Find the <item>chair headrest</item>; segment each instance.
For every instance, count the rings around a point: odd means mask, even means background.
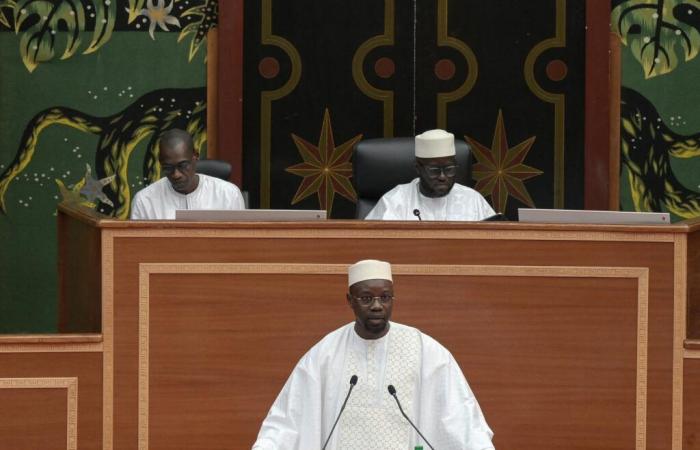
[[[196,172],[202,174],[211,176],[228,181],[232,170],[232,165],[228,162],[223,160],[207,159],[197,160]]]
[[[387,138],[367,139],[358,143],[354,149],[353,162],[353,180],[359,198],[378,199],[385,193],[397,185],[406,183],[417,177],[415,166],[414,137],[400,137],[398,138]],[[455,182],[466,185],[470,179],[471,171],[471,158],[469,146],[463,140],[455,140],[456,156],[459,169]]]

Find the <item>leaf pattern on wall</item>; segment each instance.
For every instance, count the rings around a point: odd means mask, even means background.
[[[129,0],[128,3],[129,5],[127,9],[128,15],[128,23],[131,23],[138,18],[145,4],[145,0]]]
[[[9,29],[13,28],[11,24],[11,20],[16,3],[14,0],[0,0],[0,28],[4,27]]]
[[[5,197],[13,179],[19,177],[29,166],[35,156],[42,132],[48,127],[58,125],[73,128],[85,133],[99,136],[95,152],[95,171],[99,179],[115,175],[114,180],[103,189],[114,207],[101,203],[100,210],[104,213],[127,219],[130,207],[131,193],[127,177],[130,160],[135,149],[142,141],[146,143],[146,152],[142,164],[143,178],[152,183],[160,178],[160,170],[157,157],[157,146],[161,133],[171,128],[182,128],[193,136],[195,147],[199,149],[206,141],[206,87],[183,89],[161,89],[144,94],[123,110],[106,117],[94,116],[68,107],[52,107],[37,113],[25,128],[22,139],[14,159],[0,175],[0,212],[7,213]],[[163,103],[162,98],[169,98],[173,101]]]
[[[620,4],[613,9],[611,18],[612,30],[620,35],[624,45],[628,46],[642,67],[646,79],[671,72],[682,62],[686,62],[696,57],[700,47],[700,32],[697,21],[700,14],[700,0],[629,0]]]
[[[60,59],[67,59],[74,55],[79,49],[81,42],[81,32],[84,32],[88,18],[94,25],[92,40],[83,53],[91,53],[97,50],[110,39],[115,24],[116,10],[116,1],[105,0],[85,5],[79,0],[50,1],[42,0],[21,0],[15,5],[13,18],[14,22],[15,32],[20,35],[20,55],[25,66],[31,73],[40,63],[52,60],[63,46]],[[59,37],[58,33],[64,29],[68,31]]]
[[[627,169],[627,176],[630,186],[635,211],[668,211],[680,217],[687,219],[700,216],[700,193],[683,185],[674,172],[671,158],[680,158],[684,159],[700,157],[700,133],[693,135],[681,135],[671,130],[663,121],[650,101],[637,92],[629,88],[623,87],[621,92],[622,96],[621,109],[621,146],[622,166]]]
[[[33,72],[39,65],[57,58],[65,60],[81,52],[86,55],[96,52],[110,40],[115,31],[143,31],[140,17],[150,22],[148,30],[153,39],[156,25],[162,30],[169,31],[165,23],[179,27],[181,22],[184,28],[179,30],[178,43],[190,37],[188,57],[191,62],[206,39],[208,31],[218,24],[218,0],[0,0],[0,28],[13,30],[19,37],[19,52],[23,63],[29,72]]]
[[[188,35],[192,35],[189,51],[189,61],[193,59],[201,45],[204,42],[209,30],[217,25],[218,19],[218,1],[214,0],[208,0],[202,5],[195,6],[182,13],[181,18],[191,16],[194,20],[184,27],[179,35],[178,42],[184,40]]]

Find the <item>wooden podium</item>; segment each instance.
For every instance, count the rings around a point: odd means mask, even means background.
[[[664,226],[619,226],[500,223],[461,223],[332,221],[311,223],[212,223],[134,222],[104,219],[78,207],[59,206],[60,329],[64,335],[0,337],[0,448],[137,450],[251,448],[261,422],[296,362],[321,336],[354,319],[345,299],[347,265],[363,258],[383,259],[393,263],[396,297],[393,320],[420,328],[450,349],[464,371],[495,434],[494,445],[501,449],[700,449],[700,221]],[[31,431],[34,447],[22,443]]]

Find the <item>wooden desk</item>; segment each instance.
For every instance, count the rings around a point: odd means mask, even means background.
[[[699,221],[666,226],[545,225],[510,223],[447,223],[330,221],[319,223],[209,223],[131,222],[107,220],[62,205],[58,211],[62,277],[61,330],[102,332],[102,437],[104,450],[250,447],[266,412],[298,359],[326,333],[353,319],[344,299],[347,265],[368,257],[393,262],[397,297],[393,320],[416,326],[448,347],[461,365],[496,435],[496,448],[544,449],[695,449],[700,448],[700,350],[694,349],[691,340],[700,336]]]

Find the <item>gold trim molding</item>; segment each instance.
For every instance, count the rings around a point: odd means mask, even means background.
[[[77,450],[78,395],[78,379],[75,377],[65,377],[63,378],[0,378],[0,389],[66,389],[67,393],[67,399],[66,416],[67,420],[66,441],[66,450]]]
[[[275,239],[406,239],[492,240],[555,241],[608,241],[631,242],[674,242],[674,235],[670,233],[634,233],[624,232],[618,233],[606,231],[597,232],[516,230],[466,229],[421,230],[417,228],[409,230],[391,229],[334,229],[318,227],[305,229],[227,229],[223,228],[207,229],[184,228],[140,229],[125,229],[110,231],[114,237],[146,238],[161,237],[165,238],[176,237],[242,238],[256,239],[260,238]]]
[[[541,100],[554,105],[554,136],[553,140],[554,148],[554,208],[564,208],[565,131],[565,96],[561,94],[556,94],[545,91],[537,81],[534,72],[534,66],[537,59],[547,50],[553,48],[562,48],[566,46],[566,0],[556,0],[556,24],[555,37],[546,39],[535,45],[527,55],[524,66],[524,78],[528,87],[535,96]]]
[[[272,145],[271,141],[272,117],[272,102],[280,99],[290,94],[298,84],[301,77],[302,67],[302,61],[299,53],[292,43],[280,36],[273,34],[272,29],[272,0],[262,0],[261,11],[261,44],[279,47],[289,57],[291,64],[291,73],[289,79],[280,88],[261,92],[260,125],[260,208],[269,208],[270,204],[271,162]]]
[[[437,94],[437,127],[443,129],[447,129],[447,104],[458,100],[466,96],[472,89],[476,82],[478,75],[478,61],[472,49],[463,41],[448,35],[448,0],[438,0],[437,11],[437,45],[443,47],[449,47],[454,49],[462,55],[466,61],[468,66],[468,74],[463,84],[456,89],[450,92],[441,92]]]
[[[384,30],[383,34],[375,36],[367,40],[360,45],[353,56],[352,63],[352,73],[353,79],[361,92],[370,98],[382,102],[384,111],[383,118],[383,137],[393,137],[394,113],[394,95],[393,91],[380,89],[371,85],[366,78],[363,71],[363,63],[369,52],[376,48],[383,46],[393,46],[395,41],[394,21],[395,9],[394,0],[384,0]]]

